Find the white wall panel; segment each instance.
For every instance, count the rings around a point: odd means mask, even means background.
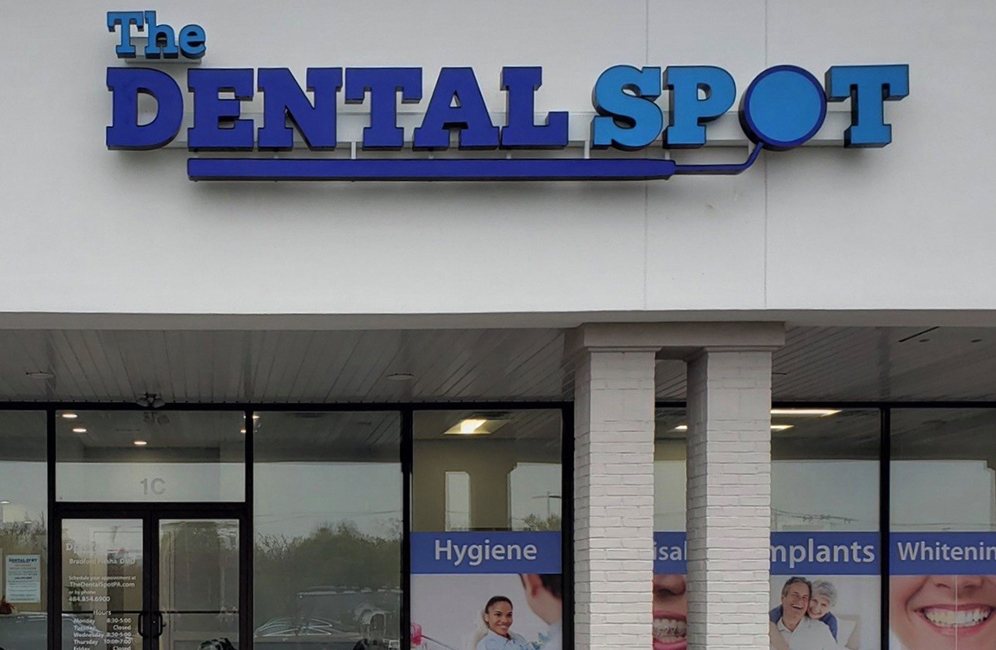
[[[300,73],[308,65],[422,65],[427,95],[440,65],[474,65],[493,112],[505,110],[497,76],[503,64],[536,64],[545,67],[537,107],[590,112],[590,90],[598,74],[611,64],[715,64],[731,69],[741,90],[766,65],[791,61],[820,74],[834,63],[910,62],[911,97],[888,107],[896,142],[880,152],[820,148],[772,155],[739,178],[676,178],[666,182],[622,184],[195,184],[185,179],[185,151],[110,152],[103,145],[112,100],[104,85],[105,68],[118,65],[104,15],[119,2],[5,2],[0,27],[0,124],[4,124],[0,204],[0,309],[6,312],[421,314],[779,309],[996,309],[996,221],[992,220],[994,137],[987,127],[996,89],[983,64],[989,57],[996,7],[966,0],[951,3],[770,1],[730,2],[489,2],[461,0],[380,3],[185,1],[155,2],[161,22],[204,24],[209,38],[204,67],[288,66]],[[743,149],[722,149],[709,156],[743,158]]]

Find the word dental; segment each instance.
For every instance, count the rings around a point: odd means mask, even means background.
[[[537,118],[535,97],[544,77],[540,66],[502,66],[498,82],[507,104],[504,124],[494,123],[474,70],[468,67],[442,67],[430,91],[423,87],[424,75],[420,67],[308,67],[303,87],[288,68],[192,68],[186,72],[186,90],[192,94],[192,125],[186,132],[189,151],[284,151],[293,149],[295,129],[312,152],[337,149],[337,104],[341,90],[345,104],[368,104],[370,124],[362,130],[361,151],[401,151],[406,145],[404,129],[398,125],[397,103],[418,104],[428,95],[424,115],[409,139],[412,152],[449,150],[453,133],[459,150],[560,150],[569,146],[570,118],[567,111],[551,111]],[[842,135],[844,147],[882,147],[892,142],[891,126],[885,122],[884,103],[908,96],[908,65],[833,66],[825,73],[825,86],[809,72],[794,65],[780,65],[762,71],[745,89],[739,105],[739,123],[755,149],[746,163],[723,165],[682,165],[664,157],[574,158],[331,158],[191,158],[187,170],[193,180],[234,179],[367,180],[614,180],[667,178],[675,174],[738,174],[753,163],[761,149],[786,150],[805,144],[824,126],[828,102],[851,101],[851,121]],[[657,143],[667,149],[697,148],[707,144],[709,123],[729,113],[738,95],[735,80],[726,70],[713,66],[686,65],[665,67],[616,65],[604,70],[593,83],[592,104],[596,114],[590,121],[590,147],[637,152]],[[165,147],[177,137],[185,119],[185,95],[175,78],[155,68],[108,67],[105,83],[113,96],[112,122],[105,132],[108,149],[143,150]],[[157,21],[155,12],[108,12],[107,29],[119,33],[118,58],[202,58],[207,50],[207,32],[196,24],[176,29]],[[262,97],[262,123],[243,116],[243,102],[252,101],[258,92]],[[155,99],[155,113],[151,120],[140,119],[139,97]],[[147,44],[139,50],[133,42],[131,29],[149,30]],[[666,114],[658,101],[666,92],[669,109]]]
[[[446,540],[437,539],[434,543],[434,560],[439,561],[444,561],[458,567],[465,563],[469,566],[478,566],[485,562],[492,561],[535,561],[538,556],[538,547],[534,544],[492,543],[490,539],[486,539],[481,543],[473,543],[467,544]]]

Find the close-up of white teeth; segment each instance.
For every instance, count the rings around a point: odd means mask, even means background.
[[[922,610],[925,617],[933,624],[942,627],[964,627],[976,625],[988,619],[993,612],[992,608],[983,607],[967,610],[936,609],[930,608]]]
[[[685,639],[687,635],[687,624],[684,620],[662,618],[654,620],[653,627],[653,634],[654,638],[663,642],[672,642]]]

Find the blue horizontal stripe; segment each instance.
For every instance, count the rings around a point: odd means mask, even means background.
[[[297,180],[320,181],[531,181],[569,180],[610,181],[666,179],[675,173],[676,166],[673,161],[657,159],[357,159],[190,158],[186,164],[190,180]]]

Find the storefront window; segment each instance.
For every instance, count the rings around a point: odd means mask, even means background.
[[[996,409],[895,409],[891,417],[891,474],[890,649],[895,650],[988,650],[996,647],[996,544]]]
[[[879,546],[879,458],[881,422],[878,410],[852,410],[788,408],[772,410],[772,452],[771,501],[772,509],[770,625],[774,648],[779,640],[803,636],[815,647],[836,647],[857,650],[880,647],[881,564]]]
[[[687,625],[688,605],[686,589],[686,479],[687,429],[685,409],[657,409],[655,419],[654,485],[655,489],[654,528],[653,633],[655,648],[683,647],[687,637]]]
[[[788,593],[805,598],[806,607],[794,606],[802,618],[809,618],[813,636],[823,636],[828,646],[860,650],[879,647],[880,575],[878,518],[880,417],[878,410],[822,410],[776,409],[772,411],[772,470],[771,600],[769,616],[773,648],[781,648],[779,625],[784,626],[782,590],[790,579]],[[686,642],[688,606],[686,587],[686,479],[687,423],[684,409],[657,409],[655,433],[655,484],[654,641],[664,647],[677,647]],[[788,628],[797,625],[790,614]],[[810,599],[817,603],[809,610]]]
[[[398,647],[400,636],[403,513],[400,415],[392,412],[260,412],[254,422],[254,647],[258,649],[357,647]]]
[[[46,418],[44,412],[0,411],[0,648],[45,648],[47,641],[47,525]]]
[[[520,637],[523,643],[544,644],[562,635],[563,595],[561,553],[562,491],[562,426],[560,410],[517,410],[513,411],[416,411],[414,418],[414,454],[412,496],[412,625],[414,647],[474,648],[487,635]]]
[[[57,411],[56,423],[57,439],[57,500],[62,501],[134,502],[236,502],[245,500],[245,417],[242,411],[217,412],[160,410],[150,411],[78,411]]]

